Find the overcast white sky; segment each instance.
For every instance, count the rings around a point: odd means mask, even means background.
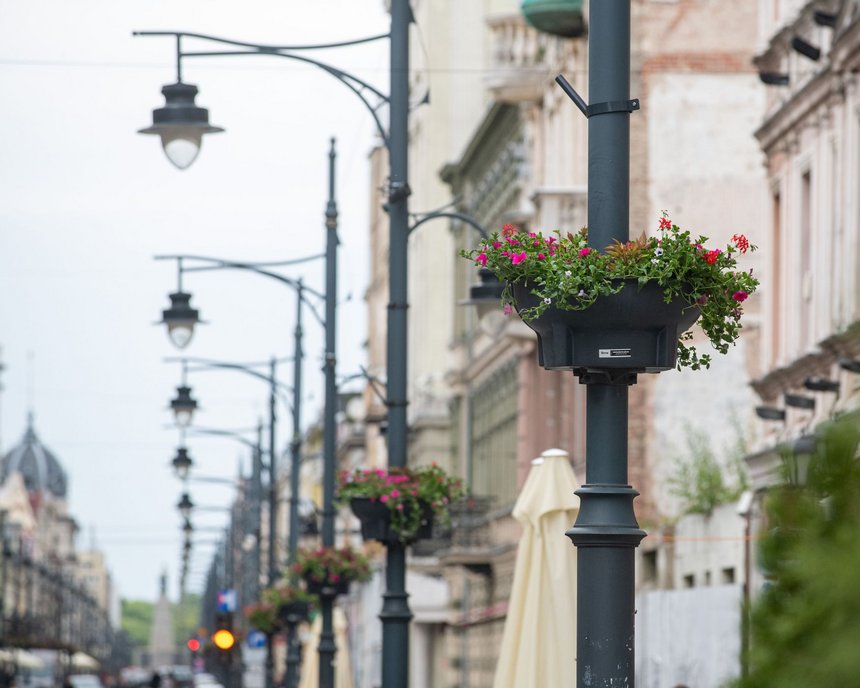
[[[21,439],[31,406],[40,438],[59,458],[70,477],[69,509],[81,526],[79,545],[103,548],[123,597],[151,599],[157,595],[159,573],[166,567],[175,596],[182,539],[176,505],[181,489],[168,467],[179,440],[166,407],[179,381],[179,367],[162,359],[177,354],[156,322],[176,285],[174,265],[152,261],[155,254],[190,253],[253,261],[291,258],[323,252],[328,138],[339,139],[340,279],[341,314],[339,372],[354,372],[363,360],[364,310],[362,298],[367,272],[368,154],[376,138],[373,122],[357,98],[335,80],[313,67],[273,57],[187,59],[183,77],[201,89],[197,101],[227,133],[205,138],[198,160],[184,173],[169,165],[156,138],[135,134],[164,102],[159,89],[174,80],[174,41],[169,38],[132,38],[132,30],[185,30],[268,44],[331,42],[386,32],[389,24],[382,0],[283,1],[159,0],[120,3],[115,0],[0,0],[0,343],[5,370],[0,377],[0,450],[6,452]],[[208,325],[198,330],[187,354],[231,361],[255,361],[292,354],[294,294],[278,283],[246,272],[217,272],[187,276],[185,285]],[[229,429],[251,427],[267,410],[264,384],[227,371],[196,374],[190,381],[202,408],[199,424]],[[374,45],[317,54],[387,91],[387,41]],[[201,474],[234,477],[243,450],[229,439],[190,439],[189,448]],[[305,424],[316,417],[321,406],[320,329],[306,317]],[[191,497],[200,504],[228,503],[229,487],[194,485]],[[194,552],[191,589],[199,588],[213,548],[203,545]],[[322,263],[291,271],[322,291]],[[224,525],[224,514],[200,513],[195,526]],[[287,412],[281,408],[280,445],[284,446],[289,428]]]

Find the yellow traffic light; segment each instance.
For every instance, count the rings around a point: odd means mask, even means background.
[[[220,629],[211,636],[211,640],[216,647],[222,650],[229,650],[235,645],[235,637],[233,633],[226,629]]]

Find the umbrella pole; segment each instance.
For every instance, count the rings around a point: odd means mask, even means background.
[[[580,498],[580,510],[575,525],[567,532],[577,549],[577,687],[584,688],[591,686],[634,686],[634,623],[635,549],[645,534],[638,526],[632,504],[637,493],[627,482],[628,387],[636,381],[636,373],[621,369],[579,370],[580,382],[587,385],[586,483],[577,493]],[[589,4],[589,99],[588,212],[589,244],[601,251],[614,240],[623,242],[629,239],[629,111],[620,105],[630,101],[630,0],[600,0]]]

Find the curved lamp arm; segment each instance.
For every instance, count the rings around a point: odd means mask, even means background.
[[[421,225],[428,221],[439,218],[446,218],[455,219],[471,226],[486,240],[490,237],[486,229],[470,216],[463,213],[452,211],[433,211],[422,216],[408,228],[409,235]]]
[[[272,266],[298,264],[324,258],[324,254],[288,261],[283,261],[275,263],[248,263],[229,260],[213,257],[183,254],[176,255],[160,255],[154,256],[154,260],[174,260],[178,261],[179,290],[182,290],[182,275],[187,272],[194,272],[224,269],[236,269],[250,271],[276,280],[290,287],[300,295],[302,303],[306,306],[320,325],[325,329],[325,322],[316,309],[315,305],[304,296],[307,293],[322,301],[326,300],[325,295],[299,281],[281,274],[267,270],[261,267],[267,265]],[[186,267],[182,263],[186,260],[193,260],[210,263],[210,265]]]
[[[181,81],[182,70],[180,66],[184,57],[206,57],[256,55],[270,55],[304,62],[320,68],[333,76],[355,93],[369,111],[384,142],[385,146],[389,147],[389,137],[377,113],[379,106],[390,102],[390,98],[367,82],[352,74],[323,62],[294,53],[289,51],[311,50],[325,48],[343,47],[370,42],[390,37],[389,33],[338,43],[300,46],[275,46],[242,42],[204,34],[183,32],[135,31],[132,36],[175,36],[177,43],[177,81]],[[246,49],[223,51],[183,51],[181,45],[182,37],[187,37]],[[362,94],[363,89],[371,92],[380,102],[376,107]]]

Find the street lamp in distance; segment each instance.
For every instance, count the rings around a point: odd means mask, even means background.
[[[194,505],[187,492],[182,494],[181,501],[176,505],[180,513],[186,520],[186,526],[190,527],[190,523],[189,519]]]
[[[194,412],[198,406],[197,402],[191,395],[191,388],[185,385],[180,385],[177,389],[177,396],[169,403],[174,414],[176,425],[183,428],[188,427],[191,423]]]
[[[177,348],[182,349],[189,344],[193,335],[195,325],[200,322],[198,311],[190,306],[191,293],[182,292],[181,287],[179,291],[169,294],[171,304],[170,308],[163,310],[161,323],[166,325],[169,338]]]
[[[193,462],[186,447],[179,447],[177,453],[172,462],[173,467],[177,477],[184,481],[188,476]]]

